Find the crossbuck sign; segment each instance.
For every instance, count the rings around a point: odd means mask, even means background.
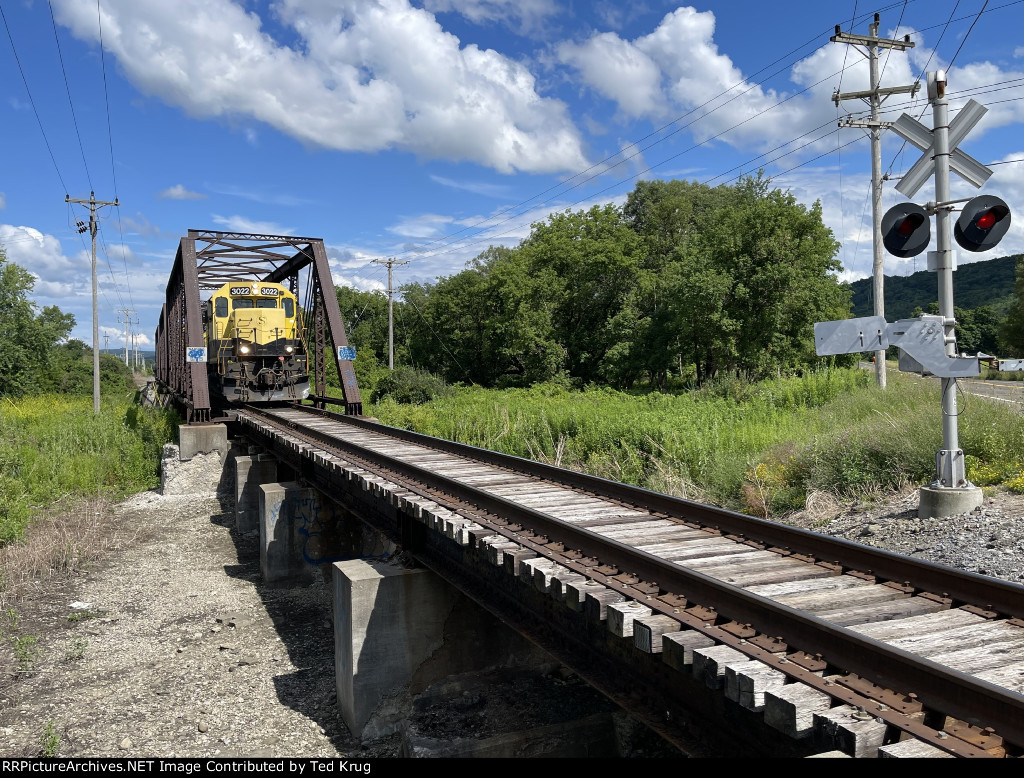
[[[948,128],[949,168],[977,188],[981,187],[993,173],[990,169],[956,147],[989,110],[972,98],[950,123]],[[891,127],[895,133],[925,152],[903,177],[896,190],[908,197],[913,197],[934,172],[935,145],[932,131],[905,112]]]

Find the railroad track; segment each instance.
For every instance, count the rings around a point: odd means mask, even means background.
[[[248,407],[237,415],[243,434],[300,451],[305,459],[383,495],[439,538],[538,590],[553,603],[605,624],[610,635],[630,640],[637,651],[659,657],[672,672],[691,673],[791,738],[806,738],[822,728],[843,729],[855,755],[998,757],[1024,754],[1024,587],[550,466],[305,407],[262,409]],[[437,541],[403,538],[428,561],[438,559]]]

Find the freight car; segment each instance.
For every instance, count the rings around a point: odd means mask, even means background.
[[[270,402],[304,400],[310,395],[307,355],[303,334],[301,313],[294,294],[280,284],[263,281],[247,282],[234,281],[221,286],[203,305],[203,322],[204,340],[207,347],[207,367],[211,396],[218,396],[228,403],[245,402]]]

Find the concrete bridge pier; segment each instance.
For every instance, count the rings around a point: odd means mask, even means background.
[[[258,487],[259,499],[260,569],[265,582],[274,585],[307,585],[313,582],[321,572],[321,568],[336,559],[350,556],[341,550],[339,525],[341,518],[332,501],[325,499],[319,491],[296,481],[263,483]]]
[[[257,501],[256,519],[260,542],[260,570],[265,583],[281,586],[305,586],[320,578],[329,583],[331,578],[331,564],[343,560],[387,557],[395,552],[395,545],[378,532],[368,527],[342,505],[317,489],[298,481],[274,481],[267,483],[255,483],[261,474],[268,475],[271,470],[270,464],[253,476],[253,467],[270,460],[258,460],[250,464],[249,479]],[[278,465],[278,473],[284,468]]]
[[[260,502],[260,485],[278,481],[278,460],[268,453],[256,453],[254,447],[244,446],[245,453],[235,456],[235,525],[238,532],[243,535],[258,533],[261,519]]]
[[[338,702],[343,720],[354,736],[369,741],[399,731],[411,713],[414,697],[438,682],[457,687],[457,678],[502,667],[556,667],[558,662],[504,625],[434,573],[424,568],[407,568],[388,560],[349,560],[333,564],[335,652],[335,672]]]

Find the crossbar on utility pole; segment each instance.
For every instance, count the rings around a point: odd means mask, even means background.
[[[884,316],[884,275],[883,248],[880,225],[882,184],[881,175],[881,131],[892,123],[880,121],[880,108],[882,103],[889,95],[909,93],[913,96],[920,87],[919,81],[909,86],[883,88],[879,86],[878,52],[880,48],[903,50],[914,47],[907,34],[902,40],[880,39],[878,35],[880,16],[876,13],[868,36],[843,33],[838,24],[830,41],[866,48],[867,52],[856,49],[869,60],[871,89],[854,92],[841,93],[837,90],[832,96],[837,108],[841,100],[858,99],[866,100],[870,106],[870,120],[855,120],[849,117],[838,125],[842,127],[859,127],[867,130],[871,141],[872,163],[872,207],[873,263],[872,267],[874,310],[876,316]],[[876,379],[879,387],[886,388],[885,350],[875,351]]]
[[[408,264],[410,261],[401,261],[390,258],[385,259],[374,259],[372,262],[386,265],[388,269],[388,287],[387,291],[389,300],[388,307],[389,356],[389,369],[394,370],[393,324],[393,266]]]
[[[120,206],[117,198],[113,201],[97,201],[92,190],[88,200],[71,198],[66,194],[66,203],[74,203],[87,205],[90,210],[89,230],[92,238],[91,263],[92,277],[92,307],[93,375],[93,395],[94,413],[98,415],[100,408],[99,348],[98,301],[98,290],[96,248],[96,238],[98,227],[96,216],[97,209],[104,206]]]

